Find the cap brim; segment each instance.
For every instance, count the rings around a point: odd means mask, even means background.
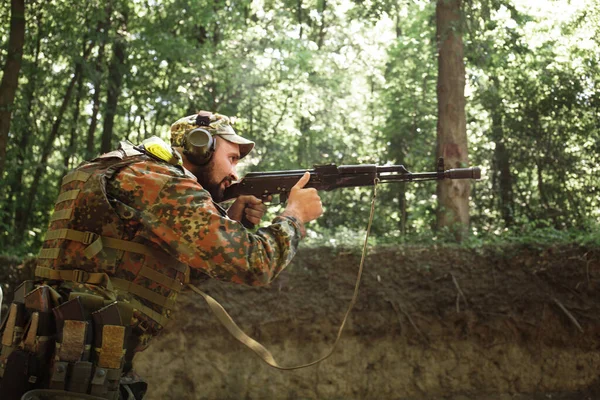
[[[234,133],[227,134],[219,134],[219,136],[228,141],[232,143],[238,144],[240,148],[240,159],[245,157],[254,148],[255,144],[254,142],[240,136]]]

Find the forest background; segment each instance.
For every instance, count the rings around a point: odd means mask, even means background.
[[[599,242],[600,197],[600,3],[596,0],[530,2],[517,0],[424,1],[256,0],[188,0],[34,1],[13,0],[0,3],[0,64],[3,68],[0,96],[0,253],[13,256],[34,255],[39,247],[64,174],[84,160],[112,149],[124,138],[135,143],[153,135],[168,139],[169,124],[201,109],[237,116],[236,129],[258,144],[241,171],[308,168],[315,164],[403,164],[413,171],[434,171],[437,157],[444,154],[444,139],[463,148],[451,165],[475,165],[483,168],[484,179],[465,188],[468,217],[460,221],[469,233],[460,237],[467,245],[512,240]],[[381,186],[373,229],[375,243],[455,241],[451,225],[440,221],[440,191],[433,182]],[[346,189],[323,194],[325,216],[309,226],[309,239],[316,244],[356,244],[367,222],[370,189]],[[443,43],[449,39],[454,47],[446,55],[459,61],[458,67],[442,76]],[[444,110],[450,109],[465,122],[451,128],[453,137],[445,137]],[[452,86],[465,96],[440,107],[444,85]]]

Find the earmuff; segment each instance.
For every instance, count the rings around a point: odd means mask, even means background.
[[[206,129],[200,128],[196,128],[185,134],[184,141],[184,153],[191,162],[197,165],[205,165],[210,161],[215,150],[216,141]]]
[[[197,114],[195,124],[202,127],[193,129],[186,133],[184,137],[184,153],[191,162],[197,165],[204,165],[208,163],[215,151],[216,141],[208,131],[201,126],[209,126],[211,119],[212,113],[201,111]]]

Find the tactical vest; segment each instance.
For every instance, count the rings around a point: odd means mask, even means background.
[[[127,143],[123,142],[118,150],[105,154],[96,159],[84,164],[63,178],[61,188],[42,249],[38,256],[37,277],[50,280],[58,280],[97,285],[116,292],[120,298],[132,303],[141,314],[133,316],[143,321],[143,329],[152,329],[155,333],[164,326],[174,305],[177,293],[181,291],[189,274],[189,267],[169,255],[147,239],[127,230],[125,221],[118,216],[114,208],[119,203],[107,197],[106,182],[122,168],[140,161],[158,162]]]
[[[35,273],[40,282],[24,282],[15,293],[15,298],[1,329],[0,373],[2,393],[18,394],[39,388],[75,392],[112,400],[119,399],[119,386],[127,351],[132,358],[134,347],[145,347],[145,342],[162,328],[170,316],[177,295],[188,279],[189,267],[169,255],[130,226],[117,214],[118,200],[109,198],[106,184],[120,169],[137,162],[158,162],[130,144],[122,142],[119,149],[83,164],[63,178],[61,188],[38,261]]]

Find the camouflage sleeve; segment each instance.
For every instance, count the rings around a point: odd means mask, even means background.
[[[260,228],[255,234],[247,230],[240,223],[222,215],[213,202],[210,194],[191,178],[175,174],[172,167],[157,163],[137,163],[123,169],[108,185],[109,193],[129,208],[133,208],[140,225],[137,233],[158,245],[176,258],[216,279],[251,285],[264,285],[270,283],[290,262],[296,253],[304,227],[292,217],[276,217],[268,227]]]

